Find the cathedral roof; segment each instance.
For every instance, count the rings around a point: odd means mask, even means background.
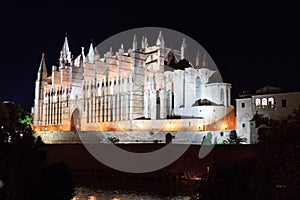
[[[217,104],[207,99],[199,99],[197,100],[196,100],[192,106],[192,107],[195,106],[217,106],[220,104]]]

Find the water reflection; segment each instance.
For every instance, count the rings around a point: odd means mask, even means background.
[[[197,188],[195,182],[187,181],[178,181],[152,180],[148,180],[132,179],[134,180],[120,179],[116,180],[105,178],[82,178],[78,180],[78,184],[75,190],[75,195],[72,200],[156,200],[165,199],[169,200],[173,199],[186,200],[191,199],[192,196],[197,196]]]

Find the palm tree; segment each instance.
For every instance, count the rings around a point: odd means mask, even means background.
[[[241,144],[246,142],[247,140],[247,138],[239,136],[237,136],[236,130],[232,130],[229,135],[229,138],[228,139],[223,141],[223,144]]]

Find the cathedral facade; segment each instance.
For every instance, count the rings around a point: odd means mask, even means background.
[[[34,121],[35,132],[47,132],[56,130],[65,131],[101,131],[105,132],[138,131],[160,131],[171,132],[228,130],[235,128],[235,118],[234,109],[231,103],[231,84],[225,83],[209,82],[215,71],[209,69],[206,59],[206,55],[197,54],[195,64],[186,59],[187,44],[183,38],[180,51],[165,46],[164,39],[160,32],[156,42],[152,47],[148,45],[147,38],[143,37],[141,48],[138,48],[136,36],[133,37],[132,48],[125,52],[122,44],[117,52],[108,51],[102,58],[92,43],[86,56],[83,47],[81,53],[77,58],[73,59],[66,36],[60,55],[58,66],[52,66],[52,73],[48,75],[44,53],[42,57],[35,85],[35,98],[32,110]]]

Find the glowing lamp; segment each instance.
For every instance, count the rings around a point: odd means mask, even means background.
[[[171,122],[170,121],[167,125],[167,126],[170,132],[171,130],[172,132],[173,126]]]
[[[139,129],[143,129],[143,124],[142,123],[138,123],[137,126]]]
[[[228,126],[226,125],[228,124],[222,124],[222,130],[226,130]]]

